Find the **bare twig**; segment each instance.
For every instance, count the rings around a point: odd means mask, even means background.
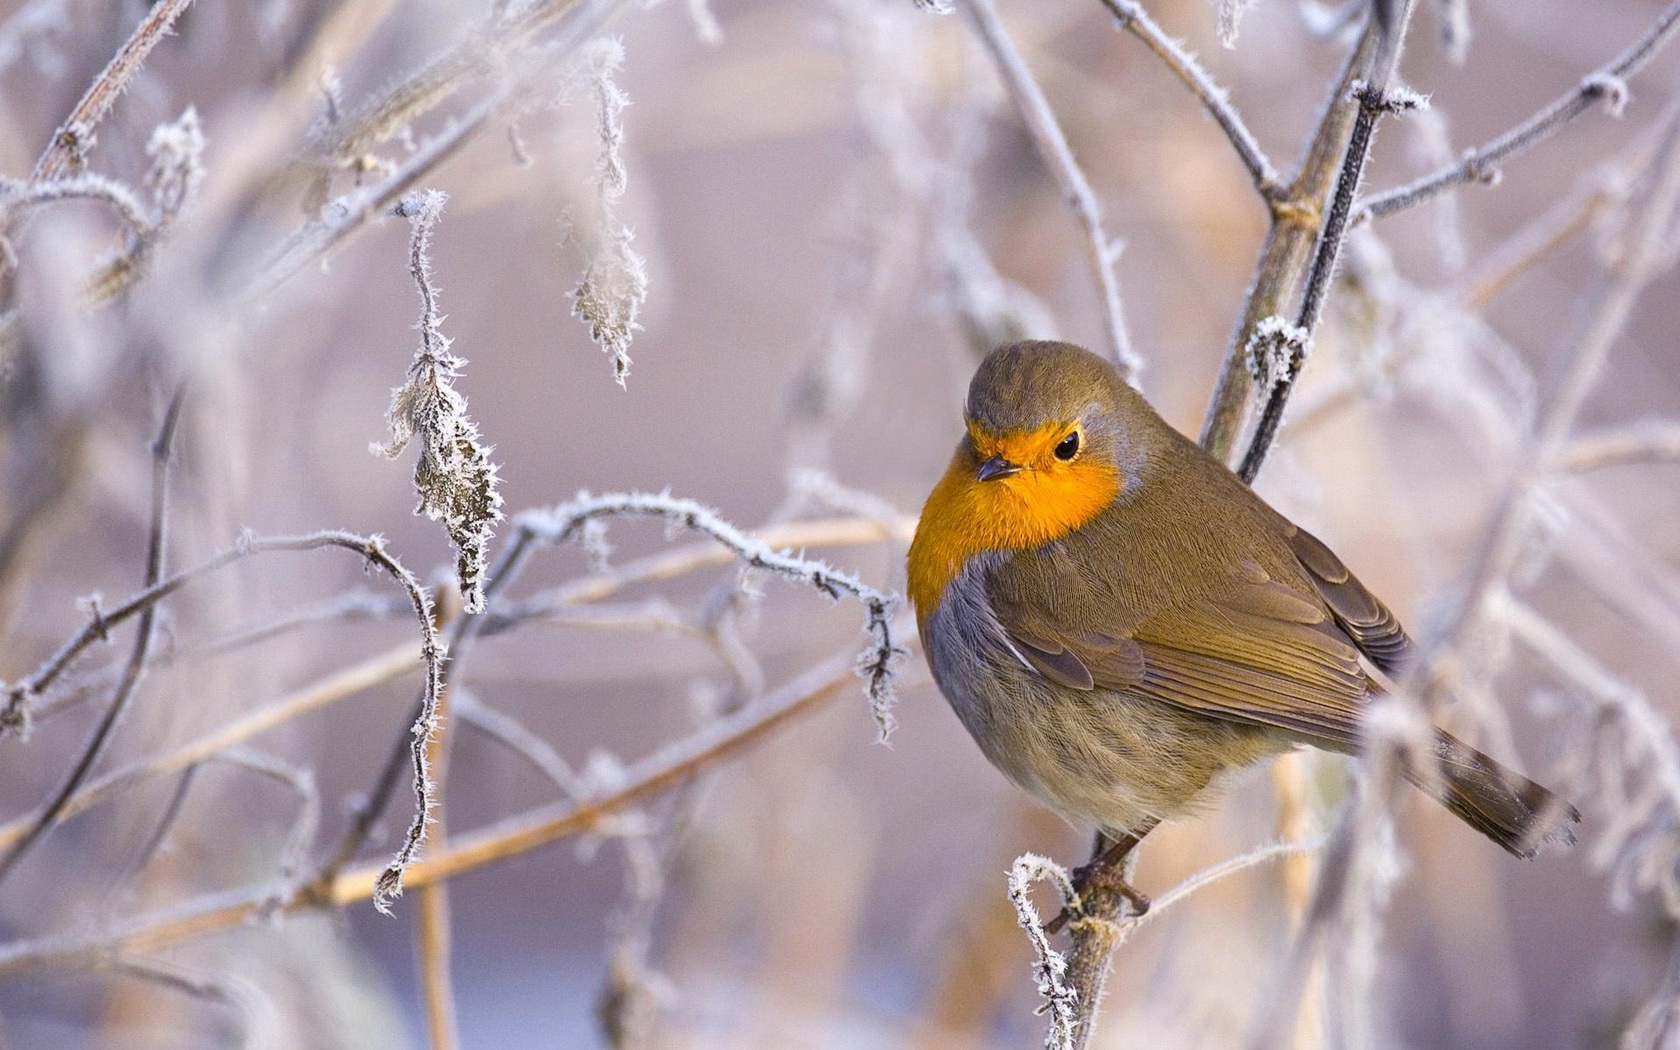
[[[108,963],[114,972],[149,982],[195,999],[231,1008],[237,1017],[239,1035],[233,1044],[245,1050],[265,1050],[278,1044],[279,1023],[275,1016],[272,1002],[254,985],[240,977],[210,977],[162,960],[120,957]]]
[[[1294,325],[1288,329],[1286,362],[1271,379],[1262,413],[1237,474],[1252,484],[1276,437],[1289,397],[1306,360],[1314,333],[1322,317],[1325,298],[1338,265],[1353,200],[1363,174],[1378,118],[1385,112],[1399,112],[1422,105],[1424,100],[1408,91],[1383,87],[1392,77],[1400,49],[1398,39],[1387,50],[1388,64],[1373,69],[1374,81],[1355,87],[1358,112],[1305,284]],[[1411,11],[1411,0],[1405,0],[1398,32],[1402,33]],[[1255,339],[1264,339],[1267,333],[1266,321],[1256,328]]]
[[[477,831],[456,837],[445,847],[422,857],[405,870],[405,883],[410,889],[447,879],[595,828],[603,818],[656,796],[733,757],[833,699],[851,676],[852,659],[842,658],[819,665],[736,714],[728,716],[626,768],[620,786],[580,802],[559,802],[507,817]],[[64,937],[0,945],[0,975],[49,963],[78,962],[112,952],[142,954],[246,922],[273,902],[269,886],[209,896],[160,912],[141,916],[87,936]],[[315,891],[292,894],[281,903],[285,911],[327,903],[339,907],[374,897],[387,869],[378,865],[344,871]]]
[[[1680,459],[1680,422],[1660,419],[1649,419],[1637,423],[1587,434],[1575,438],[1559,454],[1555,469],[1577,472],[1594,470],[1616,465]]]
[[[0,854],[0,880],[4,879],[24,856],[56,822],[100,758],[138,685],[146,666],[156,620],[156,605],[148,605],[141,613],[131,653],[112,699],[67,777],[32,824]],[[185,390],[178,386],[166,409],[159,433],[152,447],[153,462],[150,531],[146,553],[145,586],[154,588],[162,577],[167,543],[168,485],[171,458]]]
[[[1268,201],[1278,199],[1283,193],[1276,170],[1230,100],[1227,91],[1219,87],[1192,54],[1163,30],[1136,0],[1102,0],[1119,27],[1129,32],[1146,45],[1195,96],[1223,131],[1248,171],[1257,191]]]
[[[1144,363],[1131,346],[1114,269],[1119,248],[1102,227],[1100,202],[1078,164],[1048,102],[989,0],[961,0],[961,7],[988,50],[1041,157],[1084,232],[1086,254],[1102,304],[1108,349],[1121,373],[1135,383]]]
[[[1216,457],[1226,461],[1234,453],[1253,387],[1248,364],[1250,347],[1260,326],[1270,318],[1284,316],[1288,302],[1303,283],[1311,251],[1316,243],[1324,207],[1342,166],[1346,143],[1358,111],[1351,94],[1357,82],[1367,79],[1377,54],[1379,33],[1372,19],[1350,53],[1320,117],[1303,161],[1283,198],[1273,204],[1271,224],[1256,267],[1256,279],[1247,296],[1207,410],[1200,443]]]
[[[1356,224],[1413,207],[1461,184],[1497,182],[1497,164],[1555,134],[1568,122],[1603,102],[1613,115],[1619,115],[1627,99],[1628,80],[1642,70],[1662,47],[1670,42],[1680,24],[1680,3],[1672,3],[1662,12],[1647,33],[1608,64],[1582,78],[1575,87],[1519,125],[1479,147],[1468,151],[1460,162],[1402,186],[1361,201],[1354,210]]]
[[[536,544],[560,544],[579,537],[588,521],[619,516],[652,516],[710,536],[726,548],[746,567],[805,582],[830,598],[853,597],[867,608],[866,630],[872,638],[872,646],[859,657],[858,672],[863,677],[880,739],[884,742],[893,730],[894,666],[904,650],[896,643],[890,620],[897,598],[868,586],[850,574],[838,572],[821,562],[775,550],[721,518],[716,512],[694,501],[644,493],[624,493],[593,496],[583,492],[575,500],[548,511],[523,513],[515,519],[516,536],[499,562],[492,584],[518,570]]]

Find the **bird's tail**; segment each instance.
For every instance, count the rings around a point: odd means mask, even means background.
[[[1509,769],[1446,732],[1437,729],[1435,739],[1436,770],[1406,770],[1407,777],[1461,819],[1512,854],[1531,859],[1546,845],[1574,843],[1573,826],[1581,820],[1576,808],[1550,790]]]

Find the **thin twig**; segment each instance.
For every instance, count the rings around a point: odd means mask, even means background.
[[[405,884],[412,889],[459,875],[595,828],[607,816],[661,794],[753,746],[835,698],[851,675],[852,659],[842,657],[821,664],[734,715],[722,719],[626,768],[621,785],[580,802],[557,802],[505,818],[455,840],[415,862],[405,872]],[[78,963],[113,952],[143,954],[245,923],[273,903],[272,887],[260,886],[200,898],[172,908],[144,915],[92,934],[21,941],[0,945],[0,975],[51,963]],[[339,873],[316,891],[293,893],[280,903],[285,911],[328,904],[338,907],[373,898],[386,870],[377,864]]]
[[[207,976],[162,960],[120,957],[108,962],[114,972],[146,981],[196,999],[229,1007],[237,1017],[239,1035],[233,1044],[243,1050],[260,1050],[277,1045],[279,1026],[272,1003],[256,986],[238,976],[223,978]]]
[[[890,620],[898,598],[867,585],[853,575],[840,572],[822,562],[777,550],[754,538],[695,501],[645,493],[581,494],[573,501],[543,512],[528,511],[515,518],[516,534],[493,570],[489,593],[493,595],[503,579],[517,572],[536,544],[558,545],[581,536],[588,522],[618,516],[656,517],[707,535],[729,550],[745,567],[804,582],[831,598],[851,597],[863,604],[867,612],[865,627],[872,644],[859,658],[858,673],[864,680],[880,741],[885,742],[892,732],[895,665],[904,652],[896,641]]]
[[[1627,99],[1628,80],[1642,70],[1662,47],[1669,43],[1680,24],[1680,1],[1668,5],[1647,33],[1608,64],[1582,78],[1575,87],[1519,125],[1479,147],[1466,152],[1461,162],[1360,202],[1356,209],[1355,224],[1413,207],[1461,184],[1497,182],[1497,164],[1556,134],[1568,122],[1603,101],[1613,115],[1619,115]]]
[[[32,847],[52,827],[81,786],[104,751],[144,673],[156,623],[156,605],[148,605],[141,614],[133,646],[114,695],[69,774],[33,823],[0,856],[0,880],[4,879]],[[165,411],[159,433],[152,446],[153,469],[152,476],[151,519],[145,566],[145,587],[156,587],[163,573],[168,523],[168,477],[185,390],[183,385],[175,391]]]
[[[1086,254],[1101,299],[1110,353],[1122,374],[1135,383],[1144,363],[1131,346],[1114,269],[1118,248],[1103,229],[1101,204],[1076,160],[1051,107],[989,0],[961,0],[961,5],[993,59],[1028,132],[1065,201],[1084,230]]]
[[[1660,419],[1651,419],[1624,426],[1599,431],[1574,438],[1560,454],[1555,464],[1555,469],[1574,472],[1590,471],[1618,465],[1680,459],[1680,422]]]
[[[105,636],[110,627],[136,614],[148,620],[157,603],[186,584],[249,555],[273,552],[297,552],[339,547],[353,551],[391,576],[406,591],[422,629],[421,657],[426,666],[426,684],[412,730],[411,752],[417,812],[375,895],[376,906],[387,911],[389,900],[400,892],[402,868],[414,859],[423,843],[431,797],[426,744],[435,728],[435,713],[445,651],[438,640],[429,597],[414,576],[386,550],[383,539],[333,529],[295,537],[263,538],[246,535],[236,546],[184,572],[157,581],[109,613],[97,615],[26,680],[7,689],[6,721],[15,726],[23,723],[27,704],[91,644]],[[72,800],[72,791],[34,817],[34,829],[13,842],[8,857],[16,855],[35,837],[55,823]]]
[[[1195,96],[1223,131],[1248,171],[1256,189],[1266,201],[1279,199],[1284,191],[1274,167],[1230,100],[1228,92],[1218,86],[1197,59],[1164,31],[1136,0],[1100,0],[1113,16],[1118,26],[1142,41]]]

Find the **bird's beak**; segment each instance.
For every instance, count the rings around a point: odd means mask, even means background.
[[[1012,476],[1020,471],[1021,467],[999,456],[994,455],[982,462],[978,468],[977,475],[980,481],[987,481]]]

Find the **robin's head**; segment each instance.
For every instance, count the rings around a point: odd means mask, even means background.
[[[968,442],[974,453],[976,479],[1034,493],[1037,499],[1068,500],[1087,505],[1102,492],[1105,505],[1137,477],[1145,434],[1134,423],[1141,400],[1105,359],[1074,345],[1057,342],[1022,342],[998,348],[984,360],[971,382],[965,412]]]
[[[927,617],[937,605],[950,581],[975,555],[1034,547],[1066,537],[1139,488],[1148,445],[1155,439],[1154,425],[1166,426],[1105,360],[1075,346],[1054,342],[1025,342],[1002,347],[985,358],[972,381],[965,411],[966,433],[948,469],[925,506],[909,558],[909,590],[920,616]]]

